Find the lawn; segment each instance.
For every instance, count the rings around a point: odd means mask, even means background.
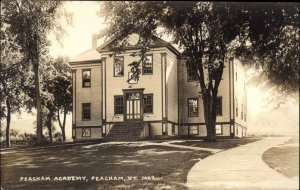
[[[255,137],[248,137],[244,138],[234,138],[236,139],[221,138],[217,139],[217,142],[209,143],[211,142],[206,142],[202,140],[195,140],[191,141],[187,140],[182,142],[175,142],[171,144],[174,144],[189,146],[198,147],[204,148],[221,149],[228,149],[236,147],[242,145],[257,141],[258,140],[262,139],[263,138]]]
[[[200,158],[202,159],[212,154],[210,152],[199,150],[193,150],[186,148],[167,147],[166,145],[143,142],[137,143],[109,143],[85,145],[50,147],[42,149],[28,149],[24,150],[20,149],[4,151],[1,152],[1,186],[5,189],[78,189],[102,189],[106,190],[115,189],[187,189],[186,185],[187,175],[189,171]],[[208,143],[196,141],[186,141],[190,147],[192,142],[194,146],[204,146],[207,148],[216,148],[225,149],[254,141],[254,139],[227,139],[225,140],[220,140],[216,143]],[[32,182],[34,176],[37,180],[46,179],[43,181],[38,181]],[[64,181],[55,180],[59,179]]]
[[[272,168],[286,176],[291,178],[298,177],[299,179],[299,139],[295,138],[290,139],[288,142],[277,147],[270,148],[270,149],[265,152],[264,153],[262,157],[265,163],[266,163]]]
[[[190,168],[201,158],[209,156],[210,152],[198,151],[153,145],[149,146],[141,144],[127,143],[129,144],[109,144],[82,146],[61,147],[42,149],[33,149],[18,151],[7,151],[1,153],[1,186],[5,189],[106,189],[167,189],[187,189],[185,185],[187,174]],[[59,177],[62,176],[82,176],[89,180],[69,181],[54,181],[54,177]],[[42,176],[46,179],[51,179],[45,181],[29,182],[30,178],[24,177],[40,177]],[[105,177],[110,180],[106,182]],[[28,181],[19,181],[21,179]]]

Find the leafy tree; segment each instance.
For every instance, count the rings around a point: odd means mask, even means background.
[[[20,109],[23,104],[23,100],[27,96],[23,92],[23,87],[27,77],[28,73],[26,73],[27,68],[26,68],[21,65],[22,57],[19,51],[19,47],[14,43],[14,38],[7,30],[7,25],[1,22],[1,59],[0,66],[1,70],[0,75],[0,89],[1,111],[1,120],[6,118],[6,148],[11,146],[10,140],[11,132],[10,126],[11,118],[12,113],[20,113]]]
[[[277,106],[285,102],[289,98],[296,98],[299,88],[299,52],[299,26],[299,4],[295,3],[259,3],[257,4],[241,4],[248,9],[243,12],[243,17],[248,18],[244,25],[245,31],[241,37],[241,44],[236,50],[236,55],[243,60],[243,62],[251,64],[262,73],[253,78],[260,84],[259,86],[266,90],[272,88],[273,92],[273,96],[269,99],[272,103],[277,102]]]
[[[71,69],[68,63],[68,58],[64,57],[60,57],[56,59],[52,63],[56,76],[51,79],[48,83],[49,84],[48,88],[49,94],[50,92],[53,96],[53,101],[51,106],[53,106],[53,111],[56,118],[54,119],[58,121],[62,134],[62,140],[65,141],[66,139],[65,131],[66,117],[68,113],[72,111],[72,92],[71,73]],[[60,115],[63,114],[63,116],[62,121]]]
[[[116,37],[116,42],[111,49],[117,52],[123,51],[127,44],[125,39],[131,34],[136,33],[140,36],[138,44],[141,48],[138,53],[141,60],[131,63],[133,75],[138,79],[139,72],[138,68],[144,59],[154,35],[169,34],[173,39],[173,43],[178,44],[183,51],[182,55],[186,60],[186,66],[189,71],[195,71],[199,82],[200,92],[203,100],[204,116],[206,122],[207,136],[207,141],[216,141],[216,132],[215,128],[216,120],[216,107],[218,88],[222,78],[225,62],[235,55],[242,59],[248,58],[249,62],[258,61],[258,65],[262,65],[269,79],[284,87],[289,81],[299,85],[299,75],[294,72],[299,69],[299,65],[297,51],[289,48],[297,45],[299,30],[298,22],[299,18],[299,5],[290,3],[288,4],[263,4],[212,2],[120,2],[113,2],[104,2],[101,7],[100,14],[105,16],[108,27],[102,34],[102,36],[110,37]],[[286,40],[290,35],[294,35],[293,40]],[[296,85],[291,85],[287,88],[297,89]],[[280,49],[285,49],[279,52],[278,57],[273,57]]]
[[[55,128],[54,126],[54,122],[58,121],[60,127],[62,132],[63,140],[65,142],[65,131],[66,117],[68,113],[72,110],[72,97],[71,74],[71,69],[68,63],[68,57],[59,57],[55,59],[48,57],[41,62],[40,66],[40,70],[43,71],[40,79],[41,83],[41,88],[42,92],[41,96],[42,114],[42,121],[43,125],[48,129],[48,135],[51,144],[52,142],[52,135]],[[25,88],[25,92],[30,98],[26,102],[26,107],[29,112],[35,107],[35,103],[36,99],[34,91],[34,87],[29,85]],[[61,120],[60,115],[63,114],[63,118]]]
[[[60,8],[63,2],[59,1],[37,1],[31,0],[27,1],[15,0],[13,1],[5,0],[1,2],[1,21],[8,25],[7,29],[14,37],[15,42],[19,46],[19,50],[24,59],[23,64],[29,64],[33,67],[35,94],[36,98],[35,107],[37,110],[37,141],[40,145],[42,141],[42,116],[41,118],[42,108],[41,90],[40,81],[40,64],[45,55],[47,54],[50,43],[47,37],[50,31],[56,30],[59,34],[62,30],[57,21],[65,13]]]

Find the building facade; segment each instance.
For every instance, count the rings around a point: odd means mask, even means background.
[[[193,74],[187,71],[184,60],[180,59],[180,52],[170,44],[154,36],[147,54],[147,61],[141,65],[141,73],[138,81],[131,79],[131,66],[127,65],[134,61],[138,61],[139,57],[133,55],[139,48],[136,44],[138,40],[138,35],[132,35],[127,39],[129,44],[122,53],[116,54],[109,48],[114,39],[110,40],[98,47],[93,39],[93,48],[69,61],[72,68],[73,86],[73,104],[72,135],[74,140],[94,140],[112,136],[118,141],[118,137],[125,136],[129,133],[135,133],[136,139],[151,138],[184,137],[190,136],[199,137],[206,137],[206,130],[201,97],[199,93],[200,89]],[[232,58],[225,66],[222,80],[219,87],[218,97],[216,134],[219,136],[238,137],[246,136],[247,127],[246,118],[247,113],[246,78],[246,71],[240,61]]]

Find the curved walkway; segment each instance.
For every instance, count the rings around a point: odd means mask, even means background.
[[[255,190],[259,189],[278,190],[284,190],[299,189],[299,182],[283,175],[270,168],[262,159],[262,154],[270,148],[285,142],[291,138],[288,137],[267,137],[267,138],[248,144],[217,153],[202,160],[195,164],[193,168],[189,172],[187,178],[187,185],[189,189],[202,190],[221,190],[229,189],[240,190]]]

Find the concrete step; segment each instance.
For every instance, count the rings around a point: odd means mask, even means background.
[[[107,135],[104,139],[104,141],[109,142],[114,141],[118,142],[119,141],[136,141],[140,139],[140,136],[143,130],[146,125],[145,124],[140,122],[135,122],[137,123],[130,123],[126,124],[122,123],[118,124],[114,124],[110,130],[109,131]]]

